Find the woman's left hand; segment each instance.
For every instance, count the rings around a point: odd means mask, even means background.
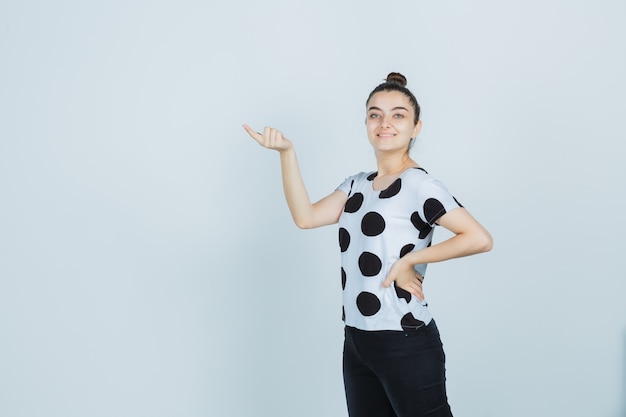
[[[385,280],[382,285],[385,288],[389,287],[395,280],[396,286],[397,286],[407,291],[418,298],[420,302],[424,300],[424,297],[422,289],[422,284],[423,278],[419,273],[415,271],[412,265],[401,258],[393,264]]]

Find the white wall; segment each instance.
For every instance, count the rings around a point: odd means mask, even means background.
[[[296,143],[304,176],[313,199],[331,192],[347,175],[375,167],[363,127],[364,99],[389,71],[403,71],[421,103],[425,125],[413,157],[446,184],[495,237],[495,249],[488,254],[431,266],[425,290],[448,352],[449,397],[456,416],[563,416],[626,417],[626,314],[624,270],[624,149],[626,4],[622,1],[334,1],[148,1],[86,2],[4,1],[0,8],[0,413],[6,417],[139,416],[346,416],[340,370],[342,333],[336,228],[301,231],[291,224],[282,196],[276,155],[253,144],[240,124],[279,126]]]

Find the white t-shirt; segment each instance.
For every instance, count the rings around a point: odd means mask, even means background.
[[[341,253],[341,272],[343,292],[343,318],[346,325],[365,330],[405,330],[419,328],[432,320],[425,300],[421,302],[408,292],[394,285],[383,289],[382,284],[394,262],[407,253],[428,247],[432,240],[435,223],[443,214],[462,206],[448,191],[444,185],[420,168],[408,168],[386,190],[374,191],[372,187],[376,172],[363,172],[347,178],[338,188],[349,196],[339,221],[339,242]],[[415,265],[416,271],[425,276],[426,264]]]

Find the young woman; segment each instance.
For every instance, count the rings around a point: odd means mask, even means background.
[[[277,129],[266,127],[261,134],[244,125],[249,135],[262,146],[279,151],[285,197],[296,225],[301,228],[311,228],[338,223],[345,330],[343,366],[345,390],[349,415],[353,417],[382,417],[451,416],[445,388],[445,357],[436,325],[428,311],[422,290],[422,283],[427,264],[488,251],[492,246],[492,237],[448,191],[442,183],[432,177],[409,156],[409,150],[422,125],[419,106],[414,96],[406,87],[406,77],[397,73],[390,73],[385,81],[371,92],[366,102],[366,121],[367,135],[376,157],[377,171],[359,173],[348,178],[332,193],[314,204],[310,200],[300,173],[293,144]],[[451,238],[431,246],[434,225],[441,225],[454,234]]]

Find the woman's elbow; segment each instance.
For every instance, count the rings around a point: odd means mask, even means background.
[[[493,247],[493,239],[491,235],[486,231],[484,231],[478,240],[476,245],[478,250],[477,253],[481,253],[490,251]]]
[[[305,230],[307,229],[311,229],[314,227],[311,223],[304,221],[293,220],[298,228],[301,229]]]
[[[293,217],[293,220],[296,226],[300,229],[311,229],[315,227],[314,223],[313,222],[310,218],[303,216],[299,217]]]

